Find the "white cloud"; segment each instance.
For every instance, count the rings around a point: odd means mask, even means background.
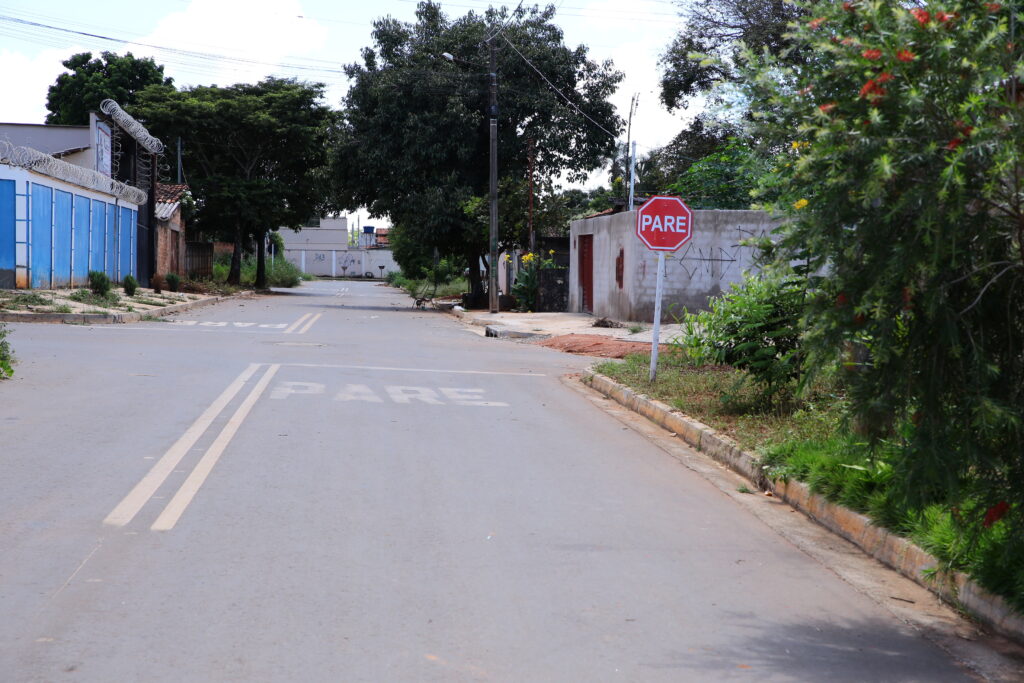
[[[242,61],[207,59],[155,50],[141,45],[128,45],[134,53],[148,55],[166,65],[165,73],[174,78],[178,86],[208,84],[229,85],[242,82],[255,82],[280,70],[274,66],[291,63],[290,58],[318,58],[327,40],[328,29],[315,21],[305,18],[300,0],[252,0],[243,6],[233,0],[193,0],[185,10],[165,15],[153,31],[138,42],[199,52],[230,56]]]
[[[45,105],[49,87],[56,81],[58,75],[67,71],[62,65],[62,61],[67,59],[73,54],[84,51],[84,48],[73,47],[66,49],[48,49],[30,57],[24,54],[0,48],[0,71],[3,75],[5,96],[0,99],[0,121],[12,123],[43,123],[48,112]]]

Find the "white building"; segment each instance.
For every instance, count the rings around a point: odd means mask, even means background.
[[[357,234],[350,231],[347,217],[330,216],[312,220],[298,232],[287,227],[279,230],[285,245],[284,257],[303,271],[314,275],[336,277],[360,277],[381,279],[391,272],[400,270],[392,256],[391,250],[383,246],[386,242],[386,233],[367,225]]]

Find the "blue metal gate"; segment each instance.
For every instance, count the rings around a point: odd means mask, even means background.
[[[16,193],[15,180],[1,180],[0,185],[0,288],[14,288],[16,284],[16,237],[15,220],[16,214],[15,203]]]
[[[30,252],[31,287],[36,288],[50,288],[52,264],[53,196],[53,190],[48,187],[33,183],[31,193],[31,217]]]
[[[85,284],[89,267],[90,231],[90,202],[89,198],[76,195],[74,199],[74,215],[72,261],[72,286]]]

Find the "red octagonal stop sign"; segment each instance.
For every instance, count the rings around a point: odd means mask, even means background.
[[[679,197],[655,196],[647,200],[637,212],[636,234],[649,249],[657,251],[676,251],[692,237],[692,211]]]

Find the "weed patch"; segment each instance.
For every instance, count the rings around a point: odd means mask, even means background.
[[[98,294],[90,290],[80,288],[67,297],[71,300],[88,305],[106,308],[112,308],[118,306],[120,299],[118,294],[108,289],[105,294]]]

